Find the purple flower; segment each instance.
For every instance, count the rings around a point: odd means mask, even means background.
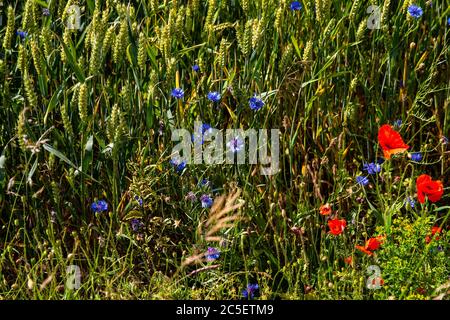
[[[301,3],[297,1],[293,1],[292,3],[291,1],[290,8],[293,11],[297,11],[302,9],[302,5]]]
[[[205,253],[206,260],[210,262],[216,260],[220,257],[220,251],[215,248],[211,247],[208,247],[206,254]]]
[[[208,195],[204,194],[200,197],[201,205],[202,203],[202,208],[210,208],[212,205],[213,203],[213,199]]]
[[[175,170],[179,173],[180,173],[184,170],[186,166],[186,162],[184,161],[180,162],[180,161],[174,158],[173,158],[170,160],[170,164],[175,167]]]
[[[133,232],[137,232],[144,226],[143,222],[139,219],[132,219],[131,222],[131,227],[133,231]]]
[[[172,97],[176,98],[177,99],[182,99],[184,97],[184,93],[183,89],[179,88],[174,88],[171,93]]]
[[[16,34],[22,39],[20,40],[24,40],[28,35],[29,34],[25,31],[16,31]]]
[[[449,143],[449,139],[447,137],[443,136],[441,138],[441,142],[444,146],[445,145]]]
[[[137,196],[134,197],[134,198],[142,208],[143,202],[142,198],[141,198]]]
[[[408,10],[408,12],[412,17],[416,19],[420,18],[423,14],[423,12],[422,8],[413,4],[414,5],[410,5],[407,10]]]
[[[260,99],[255,96],[251,98],[250,97],[249,102],[250,108],[255,111],[259,110],[260,109],[264,106],[264,102]]]
[[[207,98],[211,101],[215,103],[219,102],[221,98],[221,96],[218,92],[214,91],[215,92],[209,92],[207,96]]]
[[[192,70],[195,72],[199,72],[200,71],[200,67],[196,64],[192,66]]]
[[[369,182],[368,178],[363,176],[357,176],[356,180],[358,184],[363,185],[361,186],[366,186]]]
[[[48,8],[43,8],[42,11],[43,16],[49,16],[50,14],[50,12]]]
[[[246,289],[245,288],[242,292],[243,297],[247,299],[253,299],[255,295],[255,294],[259,288],[258,284],[249,284]]]
[[[418,152],[414,152],[416,153],[410,153],[410,155],[409,155],[412,161],[418,162],[422,161],[423,158],[422,153]]]
[[[108,204],[103,200],[99,200],[91,204],[91,209],[95,212],[103,212],[108,210]]]
[[[227,146],[230,150],[231,152],[236,153],[240,151],[241,151],[244,146],[244,142],[241,138],[236,136],[237,137],[232,138],[227,144]]]
[[[407,201],[411,207],[412,208],[414,209],[415,205],[415,200],[411,197],[408,196],[405,200],[405,204]]]
[[[363,165],[363,170],[366,171],[367,171],[367,173],[371,175],[374,174],[379,173],[381,170],[381,165],[377,163],[367,163]]]

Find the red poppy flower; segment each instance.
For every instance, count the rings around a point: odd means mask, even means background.
[[[371,251],[374,251],[378,249],[383,241],[384,237],[382,236],[376,236],[378,237],[373,237],[367,240],[364,247],[362,246],[355,246],[355,248],[356,248],[370,256],[374,253]]]
[[[386,124],[381,126],[378,133],[378,139],[381,147],[383,151],[384,156],[386,159],[390,159],[392,155],[403,152],[410,148],[409,146],[405,144],[402,138],[398,132],[393,129],[390,125]]]
[[[442,182],[438,180],[434,181],[432,179],[429,175],[423,174],[416,179],[416,186],[418,195],[418,199],[420,203],[425,203],[425,195],[432,202],[436,202],[440,200],[443,194],[443,186]]]
[[[331,211],[331,207],[329,203],[327,203],[325,204],[320,206],[320,214],[323,215],[328,215],[330,214],[332,210]]]
[[[434,235],[438,233],[438,234],[442,232],[442,228],[435,226],[433,226],[431,232],[431,237],[427,235],[425,239],[427,244],[431,242],[432,238],[430,238],[434,236]],[[434,239],[439,240],[440,238],[441,237],[438,236],[434,237]]]
[[[338,235],[342,233],[344,230],[346,226],[346,221],[343,219],[333,219],[328,221],[328,225],[330,229],[330,233],[334,235]]]

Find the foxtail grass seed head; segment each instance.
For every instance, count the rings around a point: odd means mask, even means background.
[[[356,35],[356,39],[357,41],[362,40],[365,34],[367,27],[367,18],[365,19],[362,20],[364,21],[361,21],[358,27]]]
[[[61,105],[61,117],[63,122],[63,126],[68,136],[74,139],[74,134],[72,126],[67,109],[66,105],[67,104],[63,103]]]
[[[90,61],[89,68],[89,72],[92,76],[98,73],[100,69],[101,62],[102,56],[102,49],[101,47],[102,43],[100,38],[97,34],[93,34],[92,37],[93,40],[92,43]]]
[[[219,55],[219,61],[220,65],[222,68],[226,66],[226,59],[227,55],[228,43],[226,39],[224,38],[222,38],[220,45],[219,52],[218,57]]]
[[[105,57],[108,52],[114,44],[115,34],[115,29],[114,24],[107,29],[105,36],[103,40],[102,53],[103,51],[103,57]]]
[[[42,75],[43,71],[45,67],[45,63],[39,49],[38,45],[38,41],[34,39],[33,38],[30,42],[31,46],[31,51],[34,64],[36,71],[38,75]]]
[[[21,71],[22,74],[24,74],[26,69],[28,59],[27,54],[27,52],[24,45],[21,43],[20,45],[19,43],[18,60],[18,66]]]
[[[213,23],[213,18],[217,8],[216,7],[216,1],[218,0],[208,0],[208,9],[204,27],[205,31],[208,30]]]
[[[312,40],[309,40],[306,45],[304,51],[302,58],[302,60],[306,62],[311,61],[313,57],[312,56],[313,43]]]
[[[121,21],[119,33],[116,39],[115,44],[113,57],[115,63],[119,63],[122,59],[128,44],[128,24],[126,19],[122,19]]]
[[[88,98],[87,85],[86,83],[81,83],[79,88],[78,97],[78,106],[79,116],[81,120],[81,121],[85,126],[87,123],[87,119],[88,115],[87,111],[87,107],[88,101],[87,103]]]
[[[25,4],[25,9],[23,13],[22,20],[22,29],[25,30],[30,31],[34,29],[35,27],[36,21],[38,21],[35,11],[36,10],[36,6],[34,0],[27,0]]]
[[[361,0],[354,0],[350,11],[349,18],[353,23],[356,23],[356,14],[358,11],[359,7],[361,3]]]
[[[7,23],[3,41],[3,48],[7,50],[11,49],[11,40],[13,36],[14,33],[15,23],[14,9],[10,6],[8,6],[7,13]]]
[[[281,29],[281,25],[283,18],[284,9],[281,5],[277,10],[276,12],[274,25],[277,30]]]
[[[138,56],[138,66],[142,69],[145,67],[147,55],[146,46],[146,40],[144,34],[141,32],[139,36]]]
[[[38,106],[38,98],[36,92],[35,94],[33,79],[32,81],[31,75],[28,74],[28,72],[25,72],[23,79],[24,83],[25,91],[28,103],[31,108],[31,109],[39,107]]]
[[[44,57],[49,57],[52,51],[52,42],[51,44],[52,39],[52,35],[50,31],[49,27],[43,27],[41,30],[41,34],[39,35],[39,39],[43,46]]]
[[[387,28],[389,23],[389,19],[390,7],[391,0],[385,0],[384,2],[383,9],[381,15],[381,27],[383,28]]]

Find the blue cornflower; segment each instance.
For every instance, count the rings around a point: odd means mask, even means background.
[[[170,164],[175,167],[175,170],[179,173],[180,173],[184,170],[186,166],[186,162],[184,161],[180,162],[179,160],[173,158],[170,160]]]
[[[192,134],[192,142],[193,142],[197,141],[197,137],[199,141],[201,135],[201,144],[205,143],[204,142],[204,135],[207,134],[211,134],[212,132],[212,128],[209,124],[205,123],[204,123],[200,129],[201,132],[199,132]]]
[[[421,161],[423,157],[422,154],[423,153],[417,152],[413,153],[410,153],[410,157],[412,161],[419,162]]]
[[[16,33],[21,39],[21,40],[25,39],[28,35],[29,34],[25,31],[16,31]]]
[[[358,184],[363,185],[361,186],[366,186],[369,182],[368,178],[363,176],[357,176],[356,180]]]
[[[141,207],[142,207],[143,203],[143,202],[142,198],[141,198],[137,196],[135,196],[134,199],[138,202]]]
[[[450,27],[450,17],[448,17],[447,22],[447,23]]]
[[[423,14],[423,12],[422,8],[413,4],[414,5],[410,5],[407,10],[408,10],[408,12],[412,17],[416,19],[420,18]]]
[[[213,199],[208,195],[204,194],[200,197],[201,205],[202,203],[202,208],[210,208],[212,205],[213,203]]]
[[[208,249],[205,255],[207,261],[213,261],[219,258],[220,256],[220,251],[215,248],[211,247],[208,247]]]
[[[245,288],[242,292],[243,297],[247,299],[253,299],[255,295],[256,292],[259,288],[258,284],[249,284],[246,289]]]
[[[199,65],[196,64],[192,66],[192,70],[195,72],[199,72],[200,70],[200,69]]]
[[[393,123],[395,127],[400,128],[402,125],[402,120],[400,119],[396,120],[393,122]]]
[[[293,11],[301,10],[302,9],[302,5],[301,3],[297,1],[293,1],[292,3],[291,1],[290,8]]]
[[[251,98],[250,97],[249,102],[250,108],[255,111],[259,110],[260,109],[264,106],[265,103],[260,99],[255,96]]]
[[[95,212],[103,212],[108,210],[108,205],[106,201],[102,200],[99,200],[91,204],[91,209]]]
[[[132,219],[131,222],[131,227],[134,232],[138,232],[144,225],[142,221],[139,219]]]
[[[48,8],[43,8],[42,11],[43,16],[49,16],[50,14],[50,12]]]
[[[408,202],[412,209],[413,208],[415,207],[415,200],[412,198],[408,196],[405,201],[405,203]]]
[[[381,170],[381,165],[377,163],[367,163],[363,165],[363,170],[366,171],[367,171],[367,173],[371,175],[374,174],[379,173]]]
[[[206,179],[202,179],[200,182],[200,184],[201,186],[210,187],[210,181]]]
[[[175,99],[180,99],[184,97],[184,93],[183,89],[179,88],[174,88],[171,93],[172,97],[177,98]]]
[[[220,101],[221,97],[221,96],[218,92],[214,91],[215,92],[209,92],[207,96],[207,98],[211,101],[216,103]]]
[[[378,157],[377,159],[377,163],[381,165],[382,164],[385,162],[385,159],[381,157]]]
[[[229,148],[231,152],[236,153],[240,151],[241,151],[244,146],[244,142],[241,138],[236,136],[236,137],[233,138],[226,144],[228,148]]]

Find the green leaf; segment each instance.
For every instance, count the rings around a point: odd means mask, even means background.
[[[76,61],[73,55],[72,54],[72,50],[69,50],[69,49],[64,42],[65,41],[61,41],[61,43],[62,45],[67,58],[67,60],[69,64],[72,68],[79,82],[84,82],[86,78],[83,72]]]

